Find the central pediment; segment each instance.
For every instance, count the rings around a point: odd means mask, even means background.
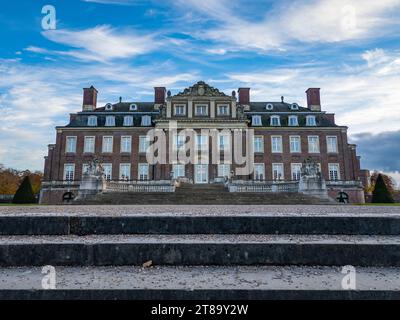
[[[203,81],[200,81],[186,89],[176,95],[177,97],[188,96],[195,96],[214,97],[227,97],[226,93],[221,92],[217,89],[209,85]]]

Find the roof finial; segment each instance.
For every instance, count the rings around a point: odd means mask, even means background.
[[[284,96],[281,96],[281,102],[284,103]]]
[[[122,103],[122,97],[119,97],[119,103]]]

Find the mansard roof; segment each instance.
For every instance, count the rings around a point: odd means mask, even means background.
[[[107,112],[105,113],[113,112],[159,112],[156,110],[154,110],[154,102],[119,102],[121,103],[112,104],[114,110],[110,111],[105,110],[105,106],[97,108],[93,111],[90,112]],[[137,110],[135,111],[131,111],[129,107],[133,104],[137,105]]]
[[[250,110],[246,112],[266,112],[270,113],[283,112],[307,112],[312,113],[315,111],[312,111],[308,108],[303,107],[299,106],[297,110],[293,110],[291,109],[292,103],[280,102],[250,102]],[[270,104],[274,105],[272,110],[268,110],[267,111],[266,106]]]

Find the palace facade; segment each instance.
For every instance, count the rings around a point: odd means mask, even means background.
[[[177,180],[195,184],[232,183],[258,186],[263,185],[282,185],[286,183],[295,183],[301,179],[302,162],[310,160],[317,164],[322,177],[326,182],[329,196],[335,200],[339,192],[346,192],[351,202],[364,202],[363,184],[367,181],[368,171],[360,169],[360,159],[357,155],[355,145],[348,143],[346,126],[336,124],[334,114],[321,110],[320,88],[310,88],[306,91],[307,106],[286,102],[283,97],[278,101],[252,102],[250,88],[240,88],[228,95],[201,81],[175,95],[163,87],[155,87],[154,102],[124,102],[112,103],[97,107],[97,91],[93,86],[84,89],[82,111],[71,114],[68,125],[56,128],[56,144],[49,145],[48,154],[45,158],[44,179],[40,203],[62,203],[66,193],[77,196],[81,180],[94,158],[101,163],[105,184],[139,185],[167,185]],[[245,158],[252,163],[250,172],[241,173],[235,169],[243,165],[231,159],[226,161],[226,153],[233,153],[235,132],[251,132],[251,157]],[[205,161],[183,162],[175,154],[169,159],[172,152],[183,148],[190,138],[180,135],[180,130],[190,130],[195,133],[194,149],[210,156]],[[148,133],[156,129],[166,133],[165,149],[157,151],[165,153],[167,161],[160,163],[149,162],[148,149],[156,140]],[[206,130],[221,132],[215,140]],[[213,151],[218,150],[217,161],[211,161]],[[241,152],[246,149],[246,141]],[[175,129],[171,132],[171,123]]]

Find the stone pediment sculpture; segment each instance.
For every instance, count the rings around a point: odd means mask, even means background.
[[[304,160],[301,168],[301,175],[302,177],[315,178],[321,178],[321,172],[319,171],[319,167],[317,163],[310,158]]]
[[[217,89],[207,84],[203,81],[199,81],[199,82],[179,93],[176,96],[180,97],[185,96],[196,96],[215,97],[230,97],[225,94],[225,93],[221,92]]]
[[[95,158],[88,163],[88,168],[84,175],[89,176],[102,177],[104,172],[104,170],[102,166],[100,161],[96,158]]]

